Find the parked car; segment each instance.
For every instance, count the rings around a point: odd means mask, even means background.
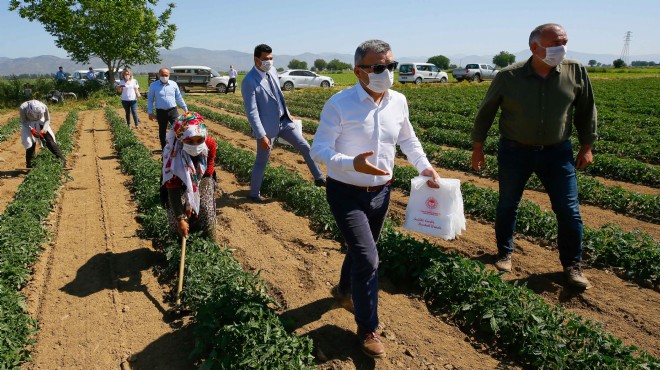
[[[220,93],[225,93],[228,84],[229,78],[228,76],[223,76],[218,72],[212,68],[205,66],[185,65],[183,66],[172,66],[170,69],[170,79],[177,82],[181,89],[185,92],[195,87],[202,87],[214,89]]]
[[[68,79],[70,81],[74,81],[78,82],[82,84],[83,83],[87,80],[86,74],[88,73],[88,69],[83,69],[85,70],[77,70],[71,73],[71,74]]]
[[[329,77],[320,75],[308,70],[300,70],[297,69],[293,70],[289,70],[279,73],[278,75],[280,86],[283,90],[288,91],[295,88],[316,87],[327,87],[334,86],[334,80]]]
[[[452,72],[453,77],[459,82],[463,81],[464,79],[470,81],[480,82],[484,80],[492,80],[499,71],[491,65],[487,64],[467,64],[464,69],[454,69]]]
[[[432,82],[446,83],[448,80],[448,74],[433,64],[429,63],[404,63],[399,65],[399,74],[398,81],[403,84],[408,83],[413,83],[418,84]]]
[[[107,68],[94,68],[95,75],[97,80],[103,82],[101,83],[106,83],[106,74],[109,69]],[[118,87],[120,82],[121,76],[119,71],[118,70],[115,74],[114,83],[114,87]]]
[[[69,76],[68,81],[76,81],[80,83],[80,84],[84,84],[87,80],[87,73],[89,72],[88,68],[83,70],[76,70]],[[95,68],[93,70],[97,80],[104,84],[106,81],[105,73],[108,71],[108,68]],[[114,82],[115,87],[119,85],[120,79],[120,72],[116,72]]]

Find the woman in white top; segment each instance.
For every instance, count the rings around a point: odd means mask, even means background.
[[[133,77],[133,75],[129,68],[125,68],[122,72],[122,79],[119,84],[118,91],[121,95],[122,105],[125,111],[127,124],[130,129],[130,117],[132,112],[132,114],[136,130],[138,128],[139,124],[137,112],[137,99],[140,95],[138,82]]]

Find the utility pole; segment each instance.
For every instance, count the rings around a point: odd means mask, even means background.
[[[626,66],[629,66],[629,46],[631,38],[631,31],[627,31],[624,38],[624,46],[621,53],[620,59],[624,61]]]

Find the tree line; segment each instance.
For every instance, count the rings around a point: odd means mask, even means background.
[[[316,59],[313,64],[310,70],[317,71],[339,71],[352,69],[352,65],[348,63],[345,63],[337,59],[333,59],[329,62],[327,62],[323,59]],[[292,59],[287,66],[290,69],[309,69],[306,61],[302,61],[297,59]]]

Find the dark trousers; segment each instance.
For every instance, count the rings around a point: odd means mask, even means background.
[[[46,147],[58,158],[66,164],[66,161],[59,147],[49,132],[44,133],[44,139]],[[31,168],[32,166],[32,161],[36,148],[36,141],[31,147],[26,150],[26,167]]]
[[[166,135],[168,127],[174,123],[178,117],[178,111],[176,107],[168,109],[156,109],[156,116],[159,128],[159,136],[161,147],[162,149],[166,144]]]
[[[351,292],[355,311],[355,318],[359,331],[364,332],[377,330],[378,324],[378,269],[379,259],[376,245],[388,211],[390,196],[390,186],[385,186],[381,191],[369,192],[351,187],[328,178],[326,190],[327,200],[334,218],[343,236],[348,248],[341,270],[339,288],[343,292]]]
[[[234,85],[233,86],[233,91],[235,94],[235,89],[237,84],[236,83],[236,78],[231,78],[228,80],[228,84],[227,87],[225,91],[225,95],[226,94],[229,92],[230,86]]]
[[[131,114],[132,114],[135,126],[137,129],[139,122],[138,123],[137,104],[137,100],[127,101],[123,101],[122,99],[122,105],[125,111],[126,121],[129,127],[130,127],[130,118]]]
[[[516,223],[517,209],[527,182],[532,173],[536,173],[550,197],[553,211],[556,215],[558,227],[558,236],[557,241],[561,263],[565,267],[582,260],[582,239],[583,225],[579,209],[577,189],[576,172],[572,149],[570,140],[545,150],[537,150],[521,149],[508,140],[500,140],[498,155],[499,189],[499,200],[496,212],[495,230],[499,254],[512,253],[514,249],[513,234]]]

